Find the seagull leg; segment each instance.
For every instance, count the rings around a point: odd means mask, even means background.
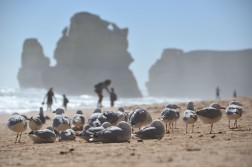
[[[21,141],[21,137],[22,133],[21,131],[19,138],[19,142],[18,140],[19,143]]]
[[[211,126],[210,135],[212,132],[213,124],[211,124]]]
[[[16,144],[19,134],[19,132],[18,132],[16,137],[15,142]]]
[[[193,123],[192,126],[192,132],[193,134],[194,125]]]
[[[230,120],[229,118],[228,128],[230,129]]]
[[[186,124],[186,134],[187,132],[188,124]]]
[[[234,124],[234,128],[237,128],[237,120],[235,120]]]
[[[167,127],[167,123],[166,126],[166,133],[168,133]]]

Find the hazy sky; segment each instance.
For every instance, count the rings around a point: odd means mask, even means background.
[[[128,40],[129,44],[128,50],[135,61],[130,66],[138,82],[140,88],[144,89],[145,83],[148,79],[148,71],[153,64],[161,57],[161,54],[165,48],[178,48],[187,51],[203,49],[214,50],[236,50],[252,48],[252,0],[147,0],[49,0],[0,0],[0,54],[1,58],[0,65],[0,87],[18,87],[17,76],[17,72],[21,65],[21,55],[23,42],[27,38],[37,38],[42,45],[45,54],[54,63],[53,55],[56,44],[60,37],[63,28],[70,25],[70,19],[75,13],[84,11],[98,15],[103,19],[115,23],[121,28],[129,28]]]

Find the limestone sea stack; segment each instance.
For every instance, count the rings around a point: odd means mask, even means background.
[[[133,59],[128,51],[128,43],[127,39],[128,33],[128,28],[119,28],[116,24],[101,19],[99,16],[85,12],[74,14],[71,20],[70,26],[63,29],[61,38],[58,40],[54,54],[54,57],[56,61],[56,66],[45,68],[37,84],[32,85],[30,86],[46,88],[53,87],[58,92],[77,95],[84,94],[94,94],[94,85],[101,81],[108,79],[112,81],[111,85],[120,97],[140,97],[142,96],[137,84],[136,80],[131,70],[130,71],[129,66],[133,61]],[[25,87],[23,83],[27,83],[35,79],[29,76],[36,75],[30,70],[28,70],[19,75],[19,82],[21,87]],[[36,56],[31,54],[29,55],[21,55],[31,59]],[[25,60],[26,64],[30,65],[30,60]],[[26,75],[32,73],[28,76]]]

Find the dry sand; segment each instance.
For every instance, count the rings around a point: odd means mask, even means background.
[[[66,167],[79,165],[84,166],[112,166],[128,167],[139,166],[145,167],[152,166],[182,166],[180,167],[188,166],[211,167],[215,166],[230,167],[252,167],[252,97],[241,97],[236,99],[243,104],[244,113],[242,117],[238,122],[239,128],[234,130],[228,129],[227,125],[228,121],[224,114],[222,118],[218,123],[214,124],[213,130],[214,134],[209,134],[210,125],[203,124],[199,119],[195,126],[195,133],[185,133],[185,125],[181,118],[177,123],[177,128],[169,134],[166,134],[162,140],[144,140],[142,143],[133,138],[129,143],[113,143],[109,144],[95,143],[87,143],[78,137],[76,141],[62,142],[58,142],[50,144],[33,144],[26,133],[22,137],[21,143],[14,143],[16,134],[7,128],[6,123],[9,115],[5,114],[0,115],[0,167],[17,166],[21,166],[25,167],[34,166],[59,166]],[[164,108],[165,104],[155,104],[151,105],[143,105],[151,114],[154,119],[158,118],[162,109]],[[195,102],[195,109],[199,109],[208,106],[212,101],[204,101],[200,102]],[[226,107],[231,99],[218,101],[218,103]],[[180,102],[181,115],[185,109],[186,104]],[[91,110],[83,109],[86,118],[90,115]],[[37,115],[37,113],[33,112],[26,115]],[[72,111],[66,114],[72,116],[74,112]],[[127,112],[133,107],[128,105]],[[50,112],[45,115],[53,116]],[[52,121],[47,121],[48,126]],[[74,150],[69,152],[70,148]]]

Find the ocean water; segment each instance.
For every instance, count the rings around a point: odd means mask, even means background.
[[[42,105],[45,110],[47,106],[42,104],[44,97],[48,90],[42,89],[30,89],[8,88],[0,88],[0,113],[10,113],[17,112],[21,113],[26,112],[35,111],[37,112]],[[163,98],[145,96],[141,98],[122,98],[118,97],[118,99],[115,103],[115,106],[139,105],[145,104],[164,103],[170,103],[187,102],[191,100],[198,100],[196,99],[187,99],[169,98],[161,97]],[[95,108],[97,103],[98,97],[89,95],[81,95],[79,96],[67,96],[70,102],[68,104],[68,109],[76,109],[91,108]],[[62,107],[62,103],[63,99],[61,94],[55,94],[57,102],[53,104],[52,109],[54,110],[57,108]],[[105,91],[104,94],[103,107],[109,107],[110,105],[108,94]]]

